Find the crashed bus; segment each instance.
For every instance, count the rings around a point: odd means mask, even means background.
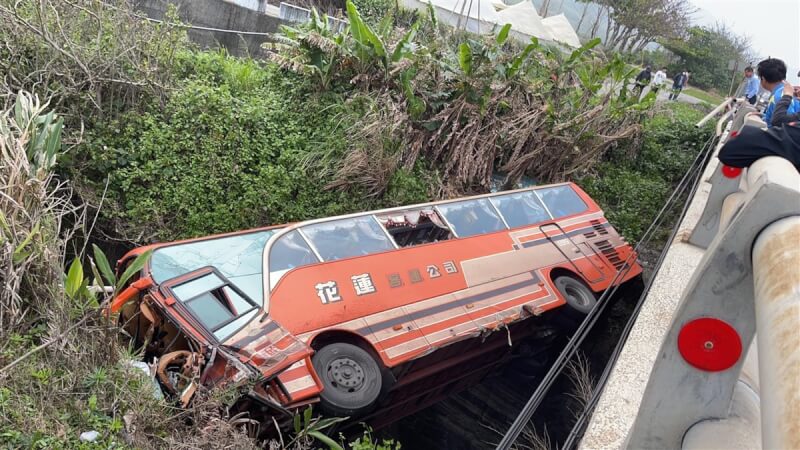
[[[110,307],[137,346],[143,346],[147,359],[158,358],[157,376],[164,389],[187,404],[198,387],[231,384],[245,387],[241,401],[270,415],[318,402],[329,415],[364,416],[393,390],[428,379],[431,386],[468,374],[470,361],[493,353],[485,337],[560,307],[575,315],[588,314],[602,291],[638,276],[642,271],[632,247],[613,229],[596,203],[574,183],[564,183],[327,218],[138,248],[126,254],[116,265],[120,273],[143,251],[154,250],[146,266],[113,301]],[[442,378],[435,375],[448,367],[458,373]]]

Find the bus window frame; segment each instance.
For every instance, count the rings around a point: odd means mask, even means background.
[[[159,284],[162,295],[174,298],[175,302],[172,306],[178,310],[177,314],[189,320],[192,327],[199,331],[209,343],[218,345],[226,342],[229,338],[242,329],[253,319],[246,321],[239,328],[230,333],[223,339],[216,336],[216,331],[220,330],[255,310],[257,316],[259,310],[266,310],[229,280],[214,266],[204,266],[193,271],[171,278]],[[218,324],[213,328],[207,327],[200,317],[186,304],[204,294],[223,289],[227,286],[253,307],[239,314],[235,314],[227,320]],[[183,299],[175,293],[174,288],[212,274],[222,281],[222,285],[211,290],[205,291],[187,299]],[[228,296],[223,290],[222,295]]]
[[[504,216],[492,200],[493,198],[498,197],[500,196],[498,195],[494,196],[487,197],[488,202],[492,207],[500,218],[503,223],[505,226],[506,230],[510,230],[511,228],[508,222]]]
[[[476,201],[482,199],[486,199],[503,223],[506,228],[488,233],[483,233],[482,235],[512,230],[505,218],[491,200],[492,197],[527,191],[532,191],[548,215],[549,219],[540,223],[554,222],[571,216],[555,218],[540,194],[539,190],[560,186],[567,186],[585,203],[586,209],[580,214],[593,209],[593,204],[587,202],[573,186],[573,183],[565,182],[490,193],[466,198],[450,199],[404,206],[388,208],[362,213],[355,213],[347,215],[323,218],[300,222],[285,226],[271,236],[265,246],[263,255],[264,279],[262,287],[263,291],[263,303],[262,308],[269,314],[272,293],[286,274],[296,269],[309,266],[310,264],[304,266],[293,268],[281,275],[278,281],[272,286],[269,268],[269,256],[274,242],[296,229],[319,260],[316,264],[321,264],[349,259],[355,257],[369,256],[375,254],[402,249],[408,247],[400,247],[385,227],[379,221],[376,215],[399,211],[425,207],[434,211],[448,227],[453,239],[461,239],[466,237],[459,236],[453,225],[441,211],[439,205],[468,201]],[[387,237],[392,244],[392,249],[365,255],[358,255],[331,261],[323,259],[311,240],[303,233],[303,227],[335,220],[353,219],[371,216]],[[525,225],[532,226],[536,224]]]
[[[489,201],[496,210],[498,214],[503,220],[509,230],[530,227],[535,225],[554,221],[553,216],[536,192],[535,188],[528,190],[520,190],[503,192],[489,197]],[[495,203],[496,198],[522,193],[526,192],[531,192],[535,198],[543,208],[547,216],[545,219],[540,221],[517,226],[511,227],[498,207]]]
[[[588,211],[592,209],[592,205],[586,202],[586,201],[574,187],[574,183],[561,183],[561,184],[542,186],[534,191],[542,204],[550,216],[553,222],[586,213]],[[540,190],[558,188],[561,187],[568,187],[571,191],[583,204],[585,208],[581,211],[557,217],[552,213],[544,199],[539,193]]]
[[[511,229],[502,215],[493,204],[490,198],[496,195],[502,195],[499,193],[491,193],[486,195],[478,197],[463,199],[457,199],[442,201],[441,204],[461,203],[474,202],[478,202],[481,200],[485,200],[495,212],[504,226],[504,229],[500,229],[488,232],[475,234],[470,236],[466,236],[463,238],[467,238],[481,235],[485,235],[502,231],[507,231]],[[448,220],[447,215],[442,212],[437,204],[434,208],[439,215],[445,221],[454,237],[461,238],[452,223]]]
[[[305,233],[303,228],[307,226],[319,223],[324,223],[333,218],[325,218],[302,222],[286,227],[272,235],[265,245],[263,260],[262,264],[266,267],[263,285],[262,287],[264,300],[263,309],[269,314],[271,294],[278,285],[285,275],[293,270],[311,265],[337,261],[359,256],[368,256],[377,253],[371,253],[367,255],[360,255],[352,256],[335,260],[327,260],[323,258],[312,241]],[[312,252],[318,260],[317,262],[293,268],[281,274],[273,285],[272,280],[272,274],[269,268],[270,253],[275,242],[293,231],[297,231]],[[400,247],[385,227],[380,222],[375,213],[370,214],[356,214],[349,216],[335,218],[338,220],[347,220],[365,217],[371,217],[375,224],[379,227],[392,245],[392,249],[388,250],[384,250],[378,253],[400,249]]]
[[[538,189],[534,189],[533,191],[536,197],[547,213],[550,221],[554,221],[557,220],[552,213],[549,208],[540,194]]]

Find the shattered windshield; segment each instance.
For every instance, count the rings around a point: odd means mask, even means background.
[[[272,229],[232,236],[174,245],[158,249],[153,254],[151,260],[151,271],[154,282],[160,283],[203,267],[213,266],[259,305],[263,305],[262,260],[263,250],[270,236],[280,230]]]

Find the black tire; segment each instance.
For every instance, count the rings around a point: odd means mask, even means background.
[[[597,302],[597,299],[594,293],[586,284],[579,280],[570,276],[559,276],[553,281],[556,287],[564,297],[569,308],[578,313],[585,316],[593,309]]]
[[[313,365],[324,387],[320,396],[322,409],[329,414],[340,416],[359,416],[371,410],[380,394],[383,383],[380,366],[372,356],[365,350],[355,345],[344,343],[331,343],[316,352],[312,358]]]

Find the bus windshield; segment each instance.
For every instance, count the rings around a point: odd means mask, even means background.
[[[152,278],[157,284],[203,267],[213,266],[221,273],[259,305],[263,305],[262,266],[262,254],[268,239],[279,229],[271,229],[242,234],[168,246],[155,250],[150,261]]]

